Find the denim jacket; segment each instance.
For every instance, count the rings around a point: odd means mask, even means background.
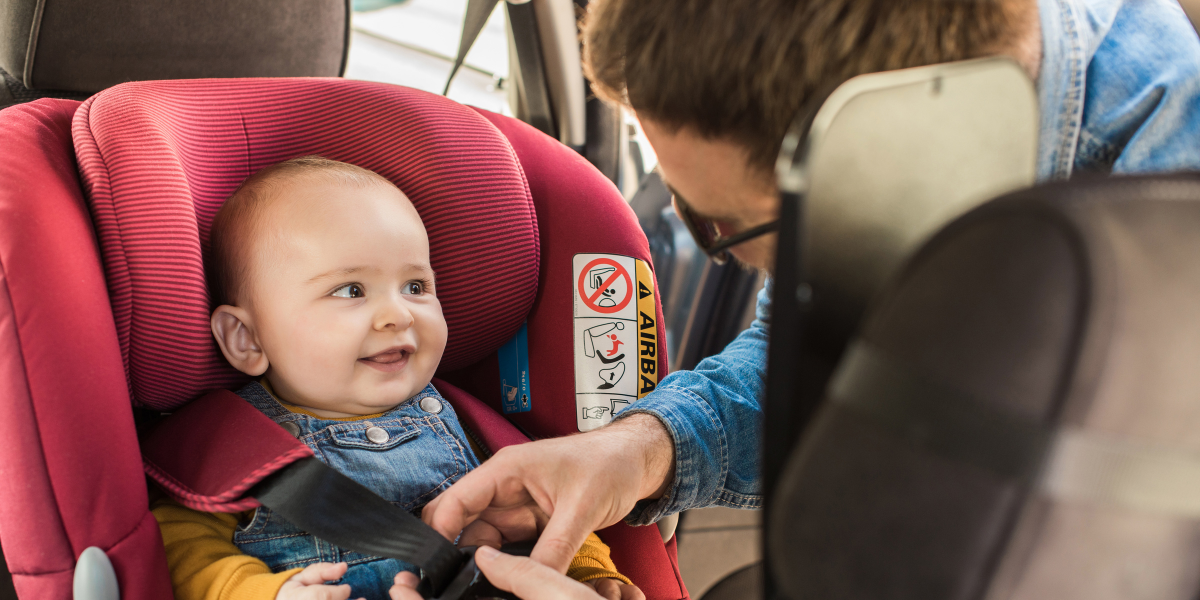
[[[429,384],[420,393],[376,418],[350,421],[326,420],[292,412],[279,404],[261,384],[256,382],[243,387],[238,394],[275,421],[296,434],[298,439],[310,447],[319,460],[360,483],[404,510],[415,511],[479,464],[452,408]],[[337,584],[350,583],[353,597],[386,599],[394,577],[401,570],[417,571],[415,566],[394,559],[365,555],[340,548],[307,533],[275,515],[267,507],[259,507],[251,520],[234,532],[234,543],[245,553],[264,561],[274,572],[325,562],[348,562],[349,570]]]
[[[1067,178],[1074,172],[1125,173],[1200,169],[1200,41],[1176,0],[1040,0],[1044,56],[1038,79],[1040,114],[1038,177],[1041,181]],[[759,449],[762,429],[760,400],[765,389],[770,283],[758,296],[757,319],[720,353],[701,362],[694,370],[677,372],[663,379],[658,389],[620,413],[620,417],[638,413],[654,414],[664,423],[674,440],[676,467],[674,480],[662,500],[642,503],[626,518],[630,524],[647,524],[682,510],[715,505],[738,508],[761,507]]]

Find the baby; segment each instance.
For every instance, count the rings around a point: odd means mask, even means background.
[[[218,212],[213,224],[208,269],[217,306],[211,317],[211,329],[226,359],[241,372],[260,378],[237,393],[311,448],[317,458],[406,510],[416,511],[479,463],[453,409],[430,383],[447,343],[447,327],[437,296],[426,231],[412,203],[391,182],[369,170],[317,157],[301,157],[271,166],[248,178]],[[264,507],[241,515],[201,513],[162,499],[152,511],[160,523],[177,599],[310,599],[387,598],[397,573],[416,568],[398,560],[360,554],[331,545],[291,525]],[[641,592],[615,570],[606,546],[593,534],[577,555],[568,573],[610,598],[642,598]]]

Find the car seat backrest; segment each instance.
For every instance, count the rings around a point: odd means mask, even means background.
[[[1007,58],[990,58],[863,75],[849,80],[832,92],[812,118],[807,136],[802,147],[796,147],[798,135],[781,158],[782,177],[799,177],[807,192],[807,257],[814,294],[815,330],[837,349],[854,333],[867,304],[910,253],[942,225],[984,201],[1034,183],[1037,147],[1037,102],[1032,83],[1021,68]]]
[[[501,404],[496,350],[527,319],[532,411],[506,416],[533,437],[563,435],[576,429],[572,318],[573,260],[576,253],[612,253],[649,261],[649,251],[633,214],[614,186],[577,153],[517,120],[465,107],[439,97],[393,86],[331,79],[167,81],[125,84],[98,94],[85,109],[73,101],[39,100],[0,112],[14,144],[0,145],[4,185],[0,185],[0,332],[3,393],[0,454],[7,475],[0,486],[0,538],[18,590],[28,597],[69,597],[74,563],[85,547],[98,546],[114,565],[123,598],[169,598],[170,581],[156,522],[148,510],[145,473],[130,402],[168,412],[201,392],[243,380],[221,361],[207,333],[208,303],[200,259],[209,221],[220,203],[245,175],[278,159],[315,152],[364,165],[390,177],[413,198],[428,228],[451,335],[438,383],[472,427],[498,429],[479,435],[492,449],[526,439],[491,409]],[[688,597],[677,567],[674,539],[664,545],[657,529],[618,524],[600,532],[621,572],[635,580],[650,600],[675,600]],[[197,447],[184,443],[178,453],[205,465]],[[661,313],[654,298],[658,340],[663,336]],[[664,374],[666,355],[659,351],[657,373]]]
[[[505,137],[475,111],[443,98],[408,88],[331,79],[247,80],[133,82],[111,88],[86,101],[75,115],[73,133],[80,171],[102,253],[114,317],[135,405],[162,410],[174,409],[209,389],[234,386],[247,378],[227,365],[212,339],[202,254],[213,215],[241,181],[261,168],[296,156],[316,154],[366,167],[392,180],[413,202],[427,227],[449,339],[440,370],[449,371],[475,363],[509,339],[525,319],[538,287],[539,247],[536,217],[523,171]],[[497,302],[496,286],[503,286],[503,302]]]
[[[253,0],[212,0],[201,2],[130,2],[123,0],[8,0],[0,11],[0,66],[26,88],[94,92],[126,81],[212,77],[297,76],[338,76],[342,72],[349,40],[350,2],[323,0],[264,2]]]
[[[828,389],[825,403],[788,461],[772,504],[768,529],[774,576],[790,597],[965,599],[1038,598],[1105,600],[1123,598],[1194,599],[1200,589],[1200,406],[1200,370],[1194,365],[1200,353],[1200,176],[1100,180],[1035,188],[990,203],[951,224],[917,252],[879,298]]]

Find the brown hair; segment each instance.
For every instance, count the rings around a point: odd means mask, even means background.
[[[1037,0],[737,0],[593,0],[583,29],[584,67],[595,93],[606,100],[625,104],[673,131],[686,126],[709,138],[726,138],[747,147],[750,167],[770,173],[785,132],[803,105],[828,87],[860,74],[967,59],[1004,52],[1020,44],[1030,27],[1037,25]]]
[[[350,164],[311,155],[291,159],[267,167],[248,177],[222,206],[214,218],[211,228],[209,250],[206,254],[205,265],[211,299],[214,306],[226,304],[236,305],[250,275],[250,262],[248,253],[260,228],[268,201],[276,196],[281,179],[298,176],[314,176],[338,183],[361,187],[380,185],[395,187],[389,180],[370,170]]]

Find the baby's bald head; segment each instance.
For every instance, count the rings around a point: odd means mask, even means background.
[[[267,241],[268,234],[264,224],[269,221],[272,210],[285,197],[288,186],[301,185],[307,182],[340,185],[363,188],[381,186],[396,189],[394,184],[377,173],[354,165],[317,156],[305,156],[288,160],[265,168],[246,179],[223,205],[215,217],[210,232],[210,249],[206,266],[211,294],[215,305],[236,305],[245,299],[246,285],[251,276],[255,247]],[[402,193],[397,193],[401,198],[408,202]]]

